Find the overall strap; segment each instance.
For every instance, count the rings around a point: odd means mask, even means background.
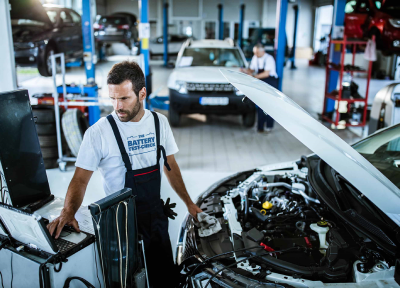
[[[112,115],[111,114],[107,116],[107,120],[108,120],[111,126],[117,142],[120,152],[122,156],[123,161],[127,170],[128,171],[132,171],[132,165],[130,161],[129,157],[124,146],[120,133],[115,121]]]
[[[156,112],[152,111],[150,112],[153,114],[155,125],[156,134],[157,152],[157,163],[159,163],[161,157],[161,153],[162,153],[164,160],[164,164],[168,171],[172,170],[171,169],[167,161],[166,153],[164,147],[160,145],[160,124],[158,116]]]

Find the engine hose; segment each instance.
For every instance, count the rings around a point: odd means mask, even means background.
[[[246,224],[248,217],[249,206],[248,203],[248,195],[246,194],[244,198],[244,221]]]
[[[252,206],[249,210],[252,215],[254,216],[259,220],[263,222],[266,222],[267,221],[269,217],[268,216],[261,213],[261,211],[253,207]]]

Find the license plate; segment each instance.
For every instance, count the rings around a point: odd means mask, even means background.
[[[200,104],[203,105],[221,106],[225,106],[229,104],[229,98],[227,97],[201,97],[199,101]]]
[[[108,32],[116,32],[117,30],[117,28],[113,27],[109,27],[105,28],[105,31]]]

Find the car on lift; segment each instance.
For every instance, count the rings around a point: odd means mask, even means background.
[[[377,48],[381,50],[383,54],[387,55],[396,54],[400,54],[400,1],[396,0],[348,0],[345,7],[345,35],[349,38],[361,39],[365,37],[371,38],[374,35],[376,39]]]
[[[175,64],[175,68],[169,77],[168,81],[169,95],[169,121],[172,126],[179,126],[180,118],[182,114],[200,113],[208,115],[212,114],[217,115],[241,115],[244,127],[254,127],[256,110],[254,103],[242,102],[241,92],[236,89],[220,74],[219,69],[222,67],[229,67],[238,71],[242,68],[247,67],[247,63],[243,53],[240,47],[235,46],[231,39],[223,40],[196,40],[188,39],[182,47],[179,53]]]
[[[182,224],[176,252],[176,259],[181,271],[181,287],[203,288],[234,287],[400,287],[400,149],[400,124],[384,129],[350,146],[330,130],[311,116],[287,96],[263,82],[247,75],[226,69],[220,69],[226,79],[316,154],[302,156],[299,161],[266,166],[234,174],[214,184],[197,199],[196,204],[207,214],[216,218],[200,224],[195,222],[192,216],[188,215]]]
[[[94,29],[94,37],[99,47],[104,44],[119,43],[124,43],[135,55],[139,53],[139,44],[137,24],[137,20],[135,15],[128,13],[119,12],[106,16],[101,16],[99,20],[93,25]]]
[[[56,5],[42,5],[38,0],[26,1],[10,0],[11,8],[10,12],[11,16],[12,31],[14,46],[15,59],[16,65],[20,66],[37,67],[41,76],[52,76],[51,58],[50,57],[52,53],[64,53],[66,62],[71,62],[82,61],[83,55],[83,43],[81,23],[81,18],[79,14],[73,10]]]
[[[170,34],[168,36],[168,54],[171,55],[177,55],[179,52],[182,46],[190,37],[186,35],[182,35]],[[149,46],[149,50],[151,58],[152,56],[163,55],[164,51],[164,36],[160,36],[150,39]]]

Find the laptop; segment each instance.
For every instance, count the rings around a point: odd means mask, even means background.
[[[2,234],[20,243],[16,244],[25,246],[30,251],[35,250],[39,252],[42,251],[52,255],[59,253],[72,255],[77,251],[94,242],[94,237],[91,235],[84,232],[77,233],[73,228],[65,227],[61,233],[60,237],[57,239],[51,236],[46,226],[48,222],[48,220],[35,213],[32,214],[18,209],[8,205],[0,203],[0,220],[2,225],[0,225],[0,234]]]

